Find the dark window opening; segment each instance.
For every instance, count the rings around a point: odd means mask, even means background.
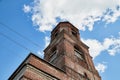
[[[84,60],[84,56],[83,52],[82,52],[77,48],[76,47],[74,48],[75,56],[77,56],[79,59]]]
[[[90,80],[87,75],[88,74],[84,73],[84,78],[85,76],[86,80]]]
[[[52,62],[56,59],[57,55],[57,50],[54,50],[50,56],[50,62]]]
[[[73,34],[76,38],[77,36],[77,32],[73,30],[72,31],[72,36]]]
[[[75,56],[76,56],[82,60],[84,60],[83,55],[81,52],[75,49],[74,52],[75,50]]]
[[[58,36],[58,32],[56,32],[54,36],[57,37]]]

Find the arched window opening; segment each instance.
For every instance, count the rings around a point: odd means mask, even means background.
[[[87,79],[84,80],[90,80],[86,73],[84,73],[84,77]]]
[[[50,62],[52,62],[56,59],[57,55],[57,51],[56,46],[55,49],[54,47],[50,56]]]
[[[73,28],[71,32],[73,36],[77,37],[77,33]]]
[[[54,36],[57,37],[58,36],[58,32],[55,32]]]
[[[77,56],[79,59],[84,60],[84,55],[82,51],[80,50],[79,49],[79,48],[75,46],[74,48],[75,56]]]

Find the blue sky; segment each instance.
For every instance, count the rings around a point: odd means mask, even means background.
[[[58,22],[63,21],[69,21],[74,25],[80,30],[80,36],[82,41],[90,47],[89,52],[90,50],[90,54],[93,58],[94,63],[102,78],[102,80],[119,80],[120,64],[119,65],[120,53],[120,0],[105,0],[107,1],[102,0],[98,1],[99,0],[91,0],[91,3],[86,0],[75,0],[74,2],[71,0],[0,0],[0,65],[0,80],[7,80],[8,78],[15,70],[31,51],[40,57],[43,57],[43,49],[49,44],[50,38],[50,32],[55,26]]]

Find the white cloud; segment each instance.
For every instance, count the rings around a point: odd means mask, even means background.
[[[50,41],[50,37],[46,36],[45,36],[44,40],[45,44],[44,48],[45,46],[45,48],[49,45]],[[38,51],[37,53],[42,59],[44,56],[44,52],[42,51]]]
[[[50,38],[46,36],[45,39],[45,47],[47,47],[48,46],[50,42]]]
[[[97,57],[99,55],[101,55],[99,54],[103,51],[107,51],[109,55],[114,56],[115,54],[120,52],[120,35],[116,38],[114,37],[106,38],[102,41],[104,42],[101,42],[95,39],[85,39],[87,40],[83,39],[81,40],[90,47],[89,52],[90,50],[90,54],[93,58],[93,59]]]
[[[28,5],[24,5],[23,8],[24,6],[23,10],[26,14],[27,13],[31,11],[31,7]]]
[[[110,38],[106,38],[104,41],[103,45],[108,52],[108,54],[112,55],[113,57],[116,53],[120,52],[120,36],[117,38],[113,38],[115,37]],[[108,45],[107,46],[107,47],[104,46]]]
[[[105,15],[103,20],[107,22],[108,23],[112,23],[116,21],[120,16],[120,6],[116,6],[116,8],[112,9],[114,10],[109,9],[106,14],[108,15]]]
[[[116,21],[120,15],[120,9],[118,9],[117,5],[120,5],[120,0],[90,0],[92,1],[86,0],[54,0],[34,0],[33,5],[28,6],[24,5],[24,11],[27,12],[31,11],[32,13],[32,18],[33,24],[39,26],[39,30],[44,32],[45,31],[51,31],[51,30],[53,27],[53,25],[56,25],[57,21],[56,17],[57,18],[58,18],[62,21],[66,20],[71,22],[71,23],[77,27],[81,30],[85,30],[87,28],[91,31],[95,22],[101,20],[106,21],[108,23]],[[105,9],[109,9],[108,8],[113,12],[112,16],[108,13],[110,12]],[[33,10],[30,10],[31,9]],[[105,13],[107,14],[104,14]]]
[[[101,51],[105,50],[103,48],[102,42],[101,44],[98,40],[92,39],[88,39],[86,40],[82,39],[82,41],[90,47],[89,51],[91,56],[93,57],[93,59],[98,56],[101,52]]]
[[[38,51],[37,53],[42,59],[44,57],[44,53],[40,51]]]
[[[104,70],[108,67],[106,65],[102,63],[98,63],[95,67],[98,71],[102,73],[106,71]]]

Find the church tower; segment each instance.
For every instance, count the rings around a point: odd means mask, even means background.
[[[51,33],[51,40],[49,46],[44,50],[45,54],[44,55],[44,59],[50,63],[65,71],[67,75],[72,77],[73,80],[82,80],[83,77],[84,79],[85,80],[100,80],[100,77],[96,69],[95,68],[93,63],[92,58],[89,53],[88,48],[89,50],[89,47],[83,43],[80,39],[80,37],[79,30],[70,23],[68,22],[60,22],[53,30]]]
[[[79,30],[74,26],[71,23],[67,22],[60,22],[53,30],[51,33],[51,39],[50,43],[46,49],[44,51],[44,59],[39,58],[39,57],[32,53],[31,52],[28,56],[16,70],[10,77],[8,80],[101,80],[101,78],[98,73],[94,66],[92,59],[92,58],[89,53],[88,49],[90,48],[82,42],[80,38]]]

